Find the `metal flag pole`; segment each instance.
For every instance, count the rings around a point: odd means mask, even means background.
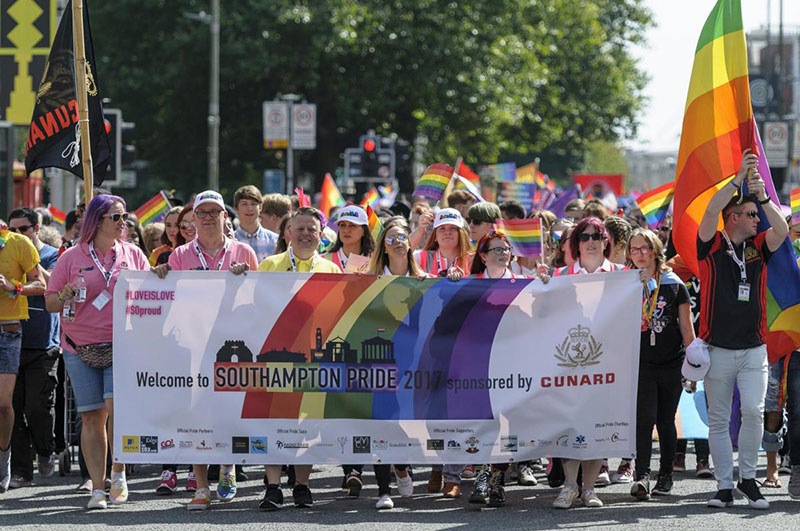
[[[84,21],[83,0],[73,0],[72,7],[74,54],[75,72],[76,94],[78,104],[80,136],[80,150],[82,162],[82,170],[84,189],[84,205],[87,206],[92,198],[93,184],[93,166],[91,150],[87,86],[87,68],[84,42]]]

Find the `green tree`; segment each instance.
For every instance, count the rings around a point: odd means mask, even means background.
[[[620,174],[628,175],[627,164],[623,150],[616,144],[612,142],[599,140],[589,143],[581,170],[583,173]]]
[[[318,178],[342,164],[340,153],[369,128],[411,140],[422,134],[427,138],[426,159],[452,162],[458,155],[473,163],[541,156],[545,170],[550,156],[566,171],[578,168],[590,141],[614,141],[634,133],[645,79],[630,55],[630,45],[640,42],[651,18],[641,0],[449,0],[239,0],[223,3],[221,33],[221,182],[227,196],[241,183],[259,183],[262,169],[277,166],[276,153],[262,149],[261,103],[281,93],[299,93],[318,105],[318,149],[299,154],[299,168],[312,171]],[[124,111],[125,120],[137,122],[137,150],[150,164],[148,181],[136,192],[146,195],[163,186],[194,192],[205,185],[206,167],[209,28],[182,15],[208,8],[207,2],[195,0],[117,0],[92,5],[93,32],[103,94]]]

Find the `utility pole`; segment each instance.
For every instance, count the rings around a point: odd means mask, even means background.
[[[209,133],[208,160],[208,187],[212,190],[219,190],[219,128],[220,124],[219,105],[219,72],[220,60],[219,56],[220,42],[220,0],[211,0],[211,14],[210,29],[211,33],[210,74],[209,105],[208,117]]]
[[[289,137],[287,147],[286,185],[286,195],[292,195],[294,190],[294,154],[293,143],[294,130],[294,107],[295,103],[301,100],[303,97],[295,93],[281,95],[279,99],[287,103],[288,111],[288,117]]]

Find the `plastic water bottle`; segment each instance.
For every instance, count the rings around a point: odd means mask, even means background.
[[[75,315],[75,304],[74,300],[69,300],[64,303],[62,310],[61,316],[63,320],[71,322],[74,321]]]
[[[77,303],[82,303],[86,301],[87,292],[87,288],[85,279],[82,273],[79,273],[76,284],[76,294],[74,300]]]

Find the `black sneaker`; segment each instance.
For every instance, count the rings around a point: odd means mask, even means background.
[[[489,482],[489,492],[488,505],[491,507],[500,507],[504,506],[506,501],[504,489],[504,472],[498,470],[493,473]]]
[[[745,479],[739,481],[736,487],[736,491],[747,499],[751,508],[765,510],[769,508],[769,504],[760,492],[758,485],[755,479]]]
[[[669,495],[673,486],[673,478],[672,473],[659,473],[656,480],[656,484],[652,491],[652,495]]]
[[[707,507],[722,508],[730,507],[734,505],[732,489],[720,489],[713,498],[708,501],[707,503]]]
[[[274,511],[280,509],[284,502],[284,497],[279,485],[272,484],[268,485],[263,499],[259,505],[259,509],[265,511]]]
[[[238,482],[244,482],[249,480],[249,478],[248,474],[244,471],[242,466],[240,465],[235,465],[236,478]]]
[[[307,508],[313,506],[313,500],[311,492],[307,485],[298,484],[293,488],[293,492],[294,506],[297,508]]]
[[[347,485],[347,481],[349,477],[348,475],[344,475],[342,479],[341,486],[341,491],[345,493],[349,492],[349,489]]]
[[[287,479],[286,483],[288,487],[294,487],[296,483],[296,479],[295,468],[293,465],[289,465],[288,467],[287,465]]]
[[[353,497],[358,497],[363,486],[362,480],[361,480],[360,475],[356,470],[352,470],[346,478],[345,485],[347,489],[348,496]]]
[[[650,499],[649,475],[640,475],[636,481],[633,484],[630,490],[630,494],[637,499],[641,501],[645,501]]]
[[[489,495],[489,485],[490,473],[489,469],[490,468],[483,466],[475,480],[475,484],[472,492],[469,498],[469,503],[474,504],[484,504],[488,503]]]

